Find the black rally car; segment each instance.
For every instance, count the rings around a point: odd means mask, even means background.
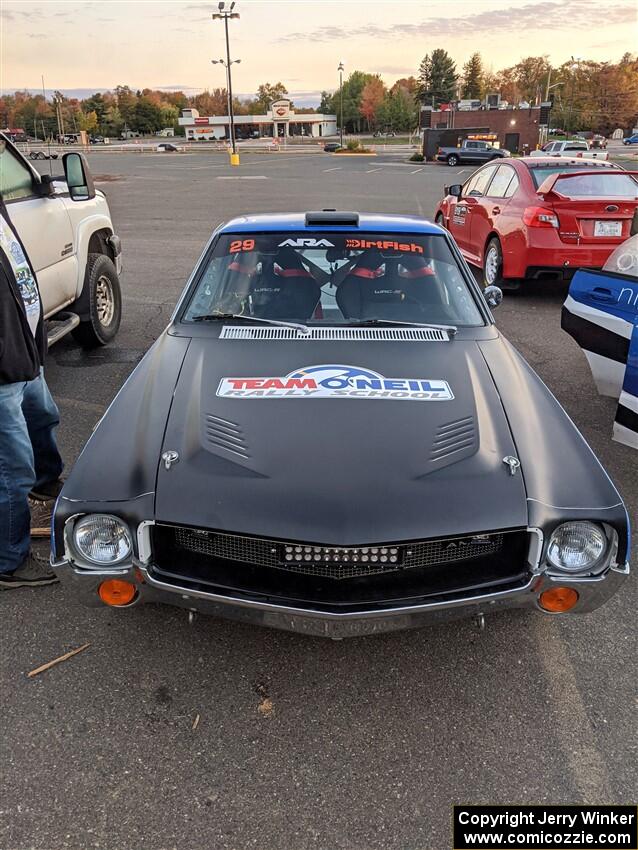
[[[549,614],[590,612],[611,596],[628,576],[628,517],[618,493],[576,428],[546,387],[495,327],[488,306],[499,302],[499,289],[481,292],[447,232],[416,218],[322,211],[317,213],[253,216],[232,220],[215,232],[185,289],[169,326],[136,368],[94,432],[65,485],[55,511],[52,562],[60,577],[89,604],[128,607],[153,600],[290,630],[338,637],[417,626],[433,619],[486,615],[503,606],[532,608]]]

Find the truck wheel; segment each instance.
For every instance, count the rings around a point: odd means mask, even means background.
[[[75,339],[85,348],[92,348],[107,344],[116,336],[121,320],[121,289],[116,269],[111,259],[103,254],[88,254],[82,298],[87,308],[88,318],[81,322],[72,332]]]
[[[447,158],[447,162],[448,166],[454,167],[458,164],[459,160],[458,156],[455,154],[450,154]]]
[[[435,223],[439,226],[443,228],[445,228],[445,221],[443,215],[440,213],[438,213],[435,218]]]
[[[502,270],[503,264],[502,251],[499,239],[494,236],[489,242],[484,256],[483,271],[484,282],[485,286],[489,286],[493,285],[500,286],[502,282]]]

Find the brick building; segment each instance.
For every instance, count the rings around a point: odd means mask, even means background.
[[[473,133],[494,134],[500,146],[509,150],[513,153],[523,153],[527,145],[527,150],[533,150],[539,142],[541,107],[532,107],[523,109],[506,109],[459,111],[445,111],[421,110],[421,127],[442,130],[458,130],[459,141]],[[451,133],[444,134],[449,139]]]

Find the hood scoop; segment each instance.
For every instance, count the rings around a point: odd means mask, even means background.
[[[254,327],[224,326],[219,338],[245,341],[252,340],[338,341],[381,341],[404,342],[450,342],[450,337],[448,331],[435,328],[388,327],[384,328],[338,327],[308,327],[308,333],[294,327]]]

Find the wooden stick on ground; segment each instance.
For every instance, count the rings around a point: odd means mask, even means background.
[[[90,646],[90,642],[79,647],[62,655],[57,658],[50,661],[31,671],[26,675],[30,678],[33,677],[41,673],[83,651]]]
[[[50,535],[50,527],[35,528],[31,527],[31,538],[48,538]]]

